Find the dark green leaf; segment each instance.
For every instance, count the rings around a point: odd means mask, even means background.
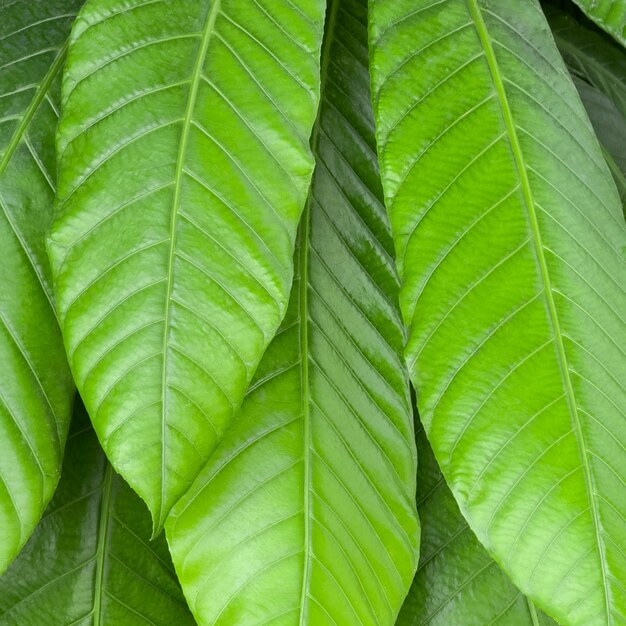
[[[144,504],[112,469],[100,447],[80,401],[73,419],[61,480],[57,492],[43,518],[24,549],[0,580],[0,626],[139,626],[184,626],[194,624],[175,576],[164,536],[149,543],[151,531],[150,516]]]
[[[584,12],[587,16],[623,45],[626,45],[626,0],[573,0]]]
[[[595,131],[602,145],[604,155],[621,198],[623,207],[626,213],[626,119],[607,96],[581,79],[575,78],[574,82],[583,103],[592,122]]]

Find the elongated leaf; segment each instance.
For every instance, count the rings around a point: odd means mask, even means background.
[[[371,18],[372,64],[382,174],[402,278],[401,305],[409,333],[406,355],[418,393],[418,404],[434,453],[472,529],[521,590],[559,621],[572,626],[615,626],[626,621],[626,461],[626,356],[624,312],[626,308],[626,232],[620,202],[591,126],[537,3],[493,0],[443,1],[375,0]]]
[[[573,0],[584,11],[587,16],[623,45],[626,45],[626,0]]]
[[[415,454],[408,382],[400,358],[404,337],[397,307],[397,280],[392,259],[392,246],[378,177],[367,69],[366,6],[357,0],[335,0],[330,3],[324,61],[322,109],[315,129],[314,148],[318,166],[301,228],[296,259],[297,274],[287,318],[268,351],[233,426],[188,495],[174,509],[166,530],[176,568],[191,608],[199,624],[215,626],[266,624],[393,625],[416,567],[418,534],[415,506]]]
[[[49,267],[45,251],[45,234],[51,222],[55,180],[54,135],[58,112],[59,75],[64,57],[64,45],[74,15],[81,3],[77,0],[39,0],[30,2],[0,2],[0,248],[2,255],[0,266],[0,464],[0,573],[4,570],[27,540],[51,497],[58,481],[74,392],[54,311]]]
[[[147,503],[158,529],[173,503],[190,485],[220,439],[241,400],[264,351],[285,314],[292,278],[295,235],[313,167],[307,141],[316,111],[319,86],[319,51],[323,18],[323,0],[177,0],[92,0],[86,5],[73,30],[64,82],[64,114],[57,139],[60,156],[59,217],[53,228],[50,250],[63,332],[74,375],[100,439],[114,466]]]
[[[61,481],[56,494],[38,527],[22,552],[0,579],[0,625],[5,626],[45,626],[96,625],[143,626],[148,623],[158,626],[182,626],[194,624],[175,576],[164,536],[149,543],[151,531],[150,516],[144,504],[112,469],[100,447],[83,407],[80,402],[73,417]]]
[[[600,34],[585,27],[572,17],[556,10],[548,7],[546,13],[551,29],[558,47],[571,72],[583,79],[610,98],[621,113],[626,116],[626,51],[621,48]]]
[[[419,427],[417,435],[418,456],[417,489],[418,510],[422,531],[422,545],[419,568],[397,621],[397,626],[555,626],[555,622],[536,609],[534,605],[515,588],[506,575],[489,556],[467,524],[439,469],[423,429]]]
[[[575,78],[575,85],[592,123],[595,131],[601,143],[604,155],[621,198],[623,208],[626,213],[626,119],[607,96],[581,79]]]

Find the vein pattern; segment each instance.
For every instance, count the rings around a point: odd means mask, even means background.
[[[64,117],[57,137],[60,156],[59,215],[52,232],[50,249],[63,331],[73,372],[99,437],[114,466],[147,501],[158,529],[177,498],[187,489],[219,441],[252,378],[260,358],[285,314],[293,271],[292,258],[297,224],[303,207],[313,164],[307,141],[318,102],[319,47],[322,34],[323,3],[279,0],[149,2],[97,0],[84,8],[73,31],[64,83]]]
[[[447,486],[435,459],[423,429],[419,428],[417,436],[419,461],[417,477],[417,502],[422,531],[422,544],[419,568],[397,622],[397,626],[447,626],[459,624],[466,626],[556,626],[555,622],[534,608],[528,599],[523,596],[506,575],[490,557],[468,526],[460,511],[451,491]]]
[[[63,475],[59,487],[42,520],[24,549],[0,580],[0,624],[7,626],[46,624],[50,626],[105,626],[109,624],[168,626],[191,626],[195,623],[186,605],[175,575],[164,537],[150,543],[151,526],[149,513],[139,498],[112,469],[100,447],[81,402],[75,411],[68,443]]]
[[[592,129],[536,2],[504,3],[491,0],[452,0],[416,3],[375,0],[372,20],[373,80],[382,174],[402,278],[401,307],[410,332],[406,353],[425,428],[444,474],[473,530],[519,588],[558,619],[573,625],[622,625],[626,619],[626,554],[618,547],[626,535],[626,389],[626,321],[626,235],[619,198]]]
[[[398,284],[393,261],[393,248],[379,184],[367,70],[366,2],[341,0],[329,4],[323,60],[322,104],[313,138],[316,168],[296,250],[296,276],[286,320],[264,357],[241,410],[228,434],[189,492],[175,508],[166,529],[175,564],[192,611],[199,622],[217,626],[265,624],[300,625],[364,624],[392,626],[416,567],[418,530],[414,501],[416,463],[408,382],[401,358],[404,336],[397,303]]]
[[[56,173],[54,149],[54,130],[58,115],[60,72],[65,55],[65,45],[73,18],[80,5],[79,1],[41,1],[0,4],[0,249],[3,253],[0,268],[0,361],[3,367],[0,382],[0,564],[1,573],[25,543],[48,503],[58,482],[74,390],[54,310],[49,266],[45,250],[45,236],[51,222]]]

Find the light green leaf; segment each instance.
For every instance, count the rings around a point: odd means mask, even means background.
[[[157,530],[175,501],[185,492],[220,440],[286,310],[293,271],[292,256],[299,217],[304,205],[313,164],[308,141],[319,98],[319,49],[323,27],[323,0],[212,0],[90,0],[78,18],[72,35],[64,83],[64,113],[58,136],[60,160],[59,216],[52,230],[50,250],[62,327],[73,373],[99,437],[111,462],[148,504]]]
[[[626,446],[626,322],[626,232],[619,198],[588,119],[537,3],[494,0],[373,0],[371,22],[373,84],[382,175],[402,279],[401,306],[410,333],[406,353],[425,428],[442,470],[474,532],[521,590],[560,622],[573,626],[617,626],[626,623]]]
[[[418,530],[414,500],[416,463],[408,382],[401,356],[404,337],[397,304],[397,281],[392,256],[393,249],[379,182],[367,68],[366,2],[357,0],[330,2],[324,60],[322,105],[313,140],[317,166],[300,233],[296,264],[297,275],[286,320],[266,353],[241,410],[223,442],[190,491],[174,509],[166,529],[176,568],[192,611],[200,624],[213,626],[292,625],[393,625],[417,565]]]
[[[187,626],[195,623],[186,605],[174,572],[164,536],[149,543],[151,531],[150,516],[144,504],[112,469],[101,449],[81,402],[77,402],[68,442],[62,477],[57,491],[46,513],[24,549],[0,580],[0,626],[64,626],[77,625],[146,626]]]
[[[80,4],[78,0],[34,0],[30,2],[0,2],[0,248],[2,255],[0,266],[0,460],[0,572],[4,570],[27,540],[53,494],[58,481],[74,391],[54,311],[49,265],[45,251],[45,236],[51,221],[55,182],[54,132],[59,108],[59,77],[71,22]]]
[[[489,556],[467,524],[437,464],[423,429],[418,428],[417,438],[419,462],[417,476],[417,492],[418,510],[422,531],[422,546],[419,567],[408,596],[395,626],[555,626],[555,622],[536,609],[534,605],[515,588],[506,575]]]
[[[587,16],[623,45],[626,45],[626,0],[573,0],[584,11]]]

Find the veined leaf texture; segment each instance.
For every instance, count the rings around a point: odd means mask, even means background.
[[[151,527],[150,515],[143,502],[112,469],[101,449],[81,402],[78,400],[67,445],[63,476],[53,500],[25,548],[0,579],[0,626],[146,626],[191,626],[195,623],[187,607],[175,575],[164,536],[150,543]]]
[[[73,0],[34,0],[28,3],[0,2],[0,248],[2,255],[0,266],[0,363],[0,573],[4,570],[27,540],[53,494],[59,478],[65,441],[69,424],[74,389],[54,311],[52,285],[45,247],[45,235],[52,220],[52,207],[56,183],[56,167],[54,149],[54,130],[59,112],[60,74],[71,23],[81,2]]]
[[[626,447],[626,357],[624,312],[626,308],[626,233],[620,200],[589,121],[552,38],[538,3],[491,0],[372,0],[370,29],[374,99],[381,170],[402,279],[401,306],[409,331],[406,354],[424,425],[440,466],[474,532],[520,589],[559,621],[572,626],[620,626],[626,623]]]
[[[293,0],[268,3],[255,0],[91,0],[84,8],[73,27],[63,85],[63,116],[57,140],[60,166],[58,211],[49,246],[62,329],[74,377],[109,459],[149,506],[157,530],[175,501],[187,490],[221,438],[241,401],[262,355],[285,314],[293,272],[292,258],[298,222],[306,199],[313,163],[308,141],[318,104],[319,60],[325,2],[321,0]]]
[[[240,413],[218,449],[190,491],[174,509],[165,528],[176,568],[192,612],[200,624],[219,626],[268,624],[363,625],[392,626],[417,566],[418,525],[415,508],[416,459],[408,379],[402,360],[404,337],[397,300],[398,283],[393,260],[393,248],[379,181],[367,66],[367,13],[365,0],[332,0],[329,4],[322,68],[322,105],[312,138],[317,165],[298,240],[296,278],[286,319],[264,357]]]
[[[556,626],[555,622],[540,611],[516,589],[507,576],[489,556],[469,527],[439,469],[423,429],[418,428],[417,439],[419,461],[417,476],[417,500],[422,532],[420,563],[417,573],[395,626]]]

